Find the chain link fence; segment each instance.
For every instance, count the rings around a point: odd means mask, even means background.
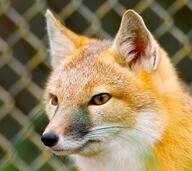
[[[57,157],[46,151],[40,141],[40,136],[47,122],[46,116],[42,111],[42,107],[40,103],[42,92],[46,78],[50,70],[47,51],[47,38],[44,14],[47,8],[55,12],[64,24],[75,32],[89,36],[101,38],[113,38],[118,29],[122,13],[127,9],[132,8],[139,12],[143,17],[148,27],[164,48],[166,49],[175,65],[177,66],[179,74],[188,84],[192,88],[192,0],[94,0],[0,0],[0,171],[72,171],[76,170],[69,158],[65,157]]]

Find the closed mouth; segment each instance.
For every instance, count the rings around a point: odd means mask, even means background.
[[[89,140],[79,148],[80,150],[87,146],[93,144],[102,142],[99,140]]]
[[[98,140],[88,140],[88,141],[77,148],[73,149],[68,148],[70,149],[55,148],[52,148],[52,151],[57,153],[58,151],[58,153],[62,152],[69,153],[77,153],[81,151],[88,146],[96,143],[100,143],[102,141]]]

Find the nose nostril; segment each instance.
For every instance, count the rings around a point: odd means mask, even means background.
[[[55,145],[58,141],[58,136],[56,134],[52,133],[46,133],[42,135],[41,139],[44,144],[45,145],[49,147],[51,147]]]

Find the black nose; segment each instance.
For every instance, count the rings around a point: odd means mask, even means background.
[[[49,147],[51,147],[55,145],[58,141],[58,136],[56,134],[52,133],[46,133],[42,135],[41,139],[44,144],[45,145]]]

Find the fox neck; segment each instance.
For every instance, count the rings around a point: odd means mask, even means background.
[[[96,156],[88,157],[76,156],[76,161],[78,166],[84,171],[91,171],[89,170],[96,171],[101,171],[99,170],[106,171],[129,171],[127,170],[136,171],[141,171],[145,170],[150,167],[150,168],[154,166],[153,155],[151,149],[142,144],[142,145],[131,143],[127,143],[119,141],[117,142],[118,141],[108,144],[108,150],[107,148],[105,152],[102,152]]]
[[[153,121],[155,116],[160,114],[148,110],[138,113],[138,120],[135,129],[128,129],[120,133],[119,136],[114,138],[108,143],[104,146],[104,150],[98,154],[90,157],[76,156],[76,161],[78,166],[84,171],[100,171],[98,170],[107,171],[125,171],[129,170],[134,171],[153,170],[156,165],[154,159],[155,157],[153,153],[153,147],[155,143],[160,139],[163,131],[162,125],[160,120]]]

